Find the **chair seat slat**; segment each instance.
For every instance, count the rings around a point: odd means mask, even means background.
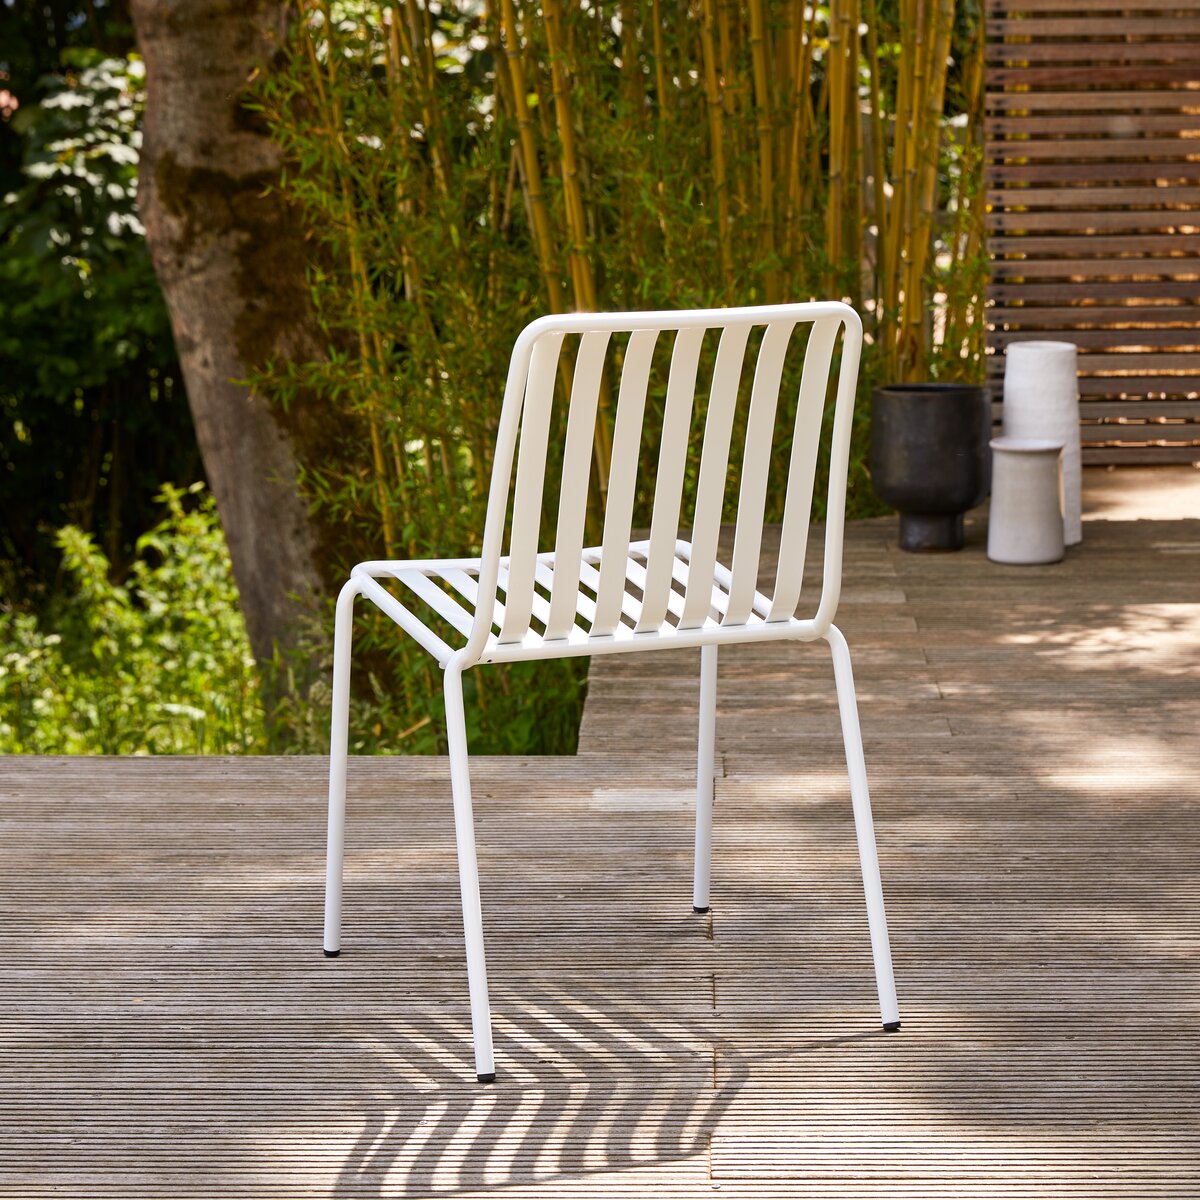
[[[715,573],[718,563],[714,562],[708,573],[707,582],[699,569],[693,569],[688,559],[680,557],[677,552],[673,569],[673,578],[683,587],[685,596],[684,609],[686,614],[688,602],[693,594],[703,596],[707,588],[708,606],[704,612],[703,619],[694,624],[684,624],[680,621],[678,629],[703,628],[712,618],[712,609],[723,615],[727,608],[728,596],[718,581]]]
[[[479,593],[478,578],[464,570],[451,569],[442,571],[442,578],[473,606],[477,609],[479,601]],[[492,627],[497,630],[502,626],[504,617],[504,606],[497,598],[492,605]]]
[[[474,613],[466,610],[433,582],[427,575],[416,569],[396,571],[394,577],[432,608],[438,615],[448,622],[463,636],[469,636],[474,619]]]
[[[647,578],[647,569],[632,558],[628,560],[627,575],[631,582],[645,593]],[[668,582],[665,604],[666,609],[678,618],[682,616],[684,608],[684,596],[670,587]],[[676,578],[676,568],[679,564],[679,559],[674,559],[669,566],[671,572],[669,579]],[[659,622],[660,626],[665,622],[665,614]],[[643,603],[643,615],[646,608]],[[642,625],[643,621],[639,620],[638,624]],[[645,632],[643,628],[638,632]]]
[[[620,594],[617,621],[618,625],[622,614],[634,622],[640,614],[641,604],[622,587]],[[580,568],[580,582],[595,592],[599,591],[601,575],[591,563],[585,561]],[[598,605],[591,603],[592,614],[590,620],[589,636],[607,636],[596,632]],[[580,615],[585,615],[582,609]],[[580,599],[587,600],[586,596]]]
[[[362,594],[409,634],[442,665],[451,657],[453,652],[447,643],[433,632],[372,577],[363,572],[357,572],[353,577]]]
[[[531,619],[535,618],[544,625],[549,618],[549,604],[534,588],[531,581],[527,602],[528,608],[528,614],[525,618],[526,627],[529,628]],[[508,595],[510,586],[511,574],[510,568],[502,563],[498,573],[498,587]],[[546,571],[546,577],[549,578],[549,571]],[[532,577],[536,580],[536,574]]]

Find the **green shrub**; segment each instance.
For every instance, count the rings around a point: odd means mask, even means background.
[[[114,57],[79,47],[64,53],[61,72],[45,77],[25,96],[8,126],[22,149],[19,181],[0,206],[0,466],[0,554],[18,591],[34,599],[40,581],[54,575],[57,555],[49,530],[69,523],[96,534],[112,565],[121,572],[135,552],[133,542],[153,519],[155,495],[164,480],[198,477],[199,459],[165,308],[146,246],[136,204],[145,70],[138,56]]]
[[[211,497],[197,484],[185,491],[167,484],[158,497],[167,509],[162,521],[137,541],[137,556],[124,583],[111,582],[109,562],[89,535],[70,525],[56,535],[68,588],[41,613],[0,611],[0,753],[249,753],[264,748],[262,702],[225,544]]]

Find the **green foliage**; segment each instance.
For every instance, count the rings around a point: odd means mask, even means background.
[[[23,141],[22,183],[6,199],[0,218],[0,357],[6,364],[0,383],[0,557],[44,579],[50,572],[55,549],[40,522],[70,522],[100,532],[118,571],[133,548],[128,529],[144,528],[162,479],[198,473],[194,436],[177,373],[169,324],[135,208],[144,69],[137,56],[110,58],[93,49],[64,51],[64,74],[42,79],[40,100],[23,102],[9,123]]]
[[[407,638],[390,623],[373,621],[370,606],[363,603],[356,621],[354,693],[351,698],[349,749],[351,754],[445,754],[446,746],[441,674],[423,652],[407,653]],[[506,755],[575,753],[587,672],[576,659],[515,664],[467,672],[463,677],[467,728],[472,753]],[[279,698],[268,718],[268,748],[272,754],[328,754],[332,664],[326,625],[314,626],[299,654],[270,666],[268,673]]]
[[[186,491],[166,485],[158,497],[167,510],[161,521],[137,541],[137,555],[124,585],[111,582],[109,562],[87,533],[67,525],[56,538],[69,587],[44,613],[0,611],[0,753],[236,753],[263,749],[264,735],[258,676],[251,656],[224,541],[212,501],[197,484]]]
[[[279,185],[313,233],[312,295],[329,337],[323,360],[270,364],[254,379],[258,388],[285,406],[302,389],[326,394],[350,418],[345,439],[303,465],[304,485],[317,512],[338,527],[342,569],[363,557],[419,557],[478,552],[503,381],[514,336],[532,317],[556,308],[652,309],[844,295],[862,299],[861,227],[843,260],[831,261],[827,249],[829,10],[815,10],[804,42],[810,61],[807,97],[788,81],[793,43],[779,30],[805,7],[773,3],[768,24],[784,75],[771,99],[758,90],[746,5],[720,7],[724,176],[716,178],[700,32],[702,5],[626,5],[616,10],[556,4],[479,7],[473,4],[312,0],[302,5],[290,38],[257,88],[255,101],[290,163]],[[357,698],[380,718],[354,727],[364,749],[397,737],[421,751],[442,746],[438,673],[423,652],[368,610],[360,643],[372,666],[360,676]],[[582,668],[570,661],[544,670],[539,693],[514,671],[489,670],[496,692],[481,694],[482,735],[517,750],[527,730],[541,748],[555,749],[558,715],[582,698]],[[878,339],[869,336],[850,469],[849,516],[878,512],[866,470],[867,389],[879,373]],[[635,521],[647,525],[666,381],[666,346],[652,374]],[[962,258],[968,234],[958,226],[937,234],[932,274],[949,274],[965,307],[973,301]],[[293,682],[307,698],[283,711],[279,739],[320,746],[307,723],[322,697]],[[558,396],[544,499],[549,512],[556,501],[566,395]],[[776,441],[785,457],[797,388],[798,356],[789,358]],[[735,516],[739,432],[735,431],[724,515]],[[900,32],[892,15],[883,37],[890,63],[900,54]],[[869,108],[866,67],[844,83]],[[783,498],[773,474],[766,516],[779,520]],[[866,171],[865,149],[853,142],[849,171]],[[850,193],[865,226],[866,183]],[[711,371],[716,345],[705,345],[700,379]],[[690,514],[696,479],[685,482],[684,524]],[[550,232],[549,246],[536,232],[539,209]],[[723,237],[718,205],[727,203],[729,233]],[[561,45],[551,45],[553,9]],[[315,633],[310,660],[326,643]],[[775,176],[764,172],[773,145]],[[601,408],[615,402],[610,381]],[[570,188],[581,196],[574,216]]]
[[[20,108],[12,121],[13,127],[26,137],[25,185],[7,198],[2,227],[5,252],[0,262],[0,281],[8,297],[0,337],[0,353],[18,358],[23,334],[40,329],[49,332],[77,311],[86,312],[89,325],[88,355],[31,355],[32,380],[42,394],[56,398],[72,396],[76,388],[94,387],[138,355],[145,336],[163,333],[163,306],[152,303],[156,290],[136,210],[139,119],[144,68],[139,59],[106,59],[92,52],[74,51],[69,56],[77,72],[73,78],[52,82],[40,104]]]

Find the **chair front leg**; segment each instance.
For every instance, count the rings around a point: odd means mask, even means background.
[[[826,636],[832,652],[839,707],[849,778],[858,849],[863,880],[873,957],[882,1020],[885,1030],[899,1030],[900,1023],[882,889],[879,870],[863,748],[849,651],[845,638],[836,626],[831,626]]]
[[[452,665],[445,670],[444,689],[458,863],[463,916],[476,1071],[479,1082],[492,1082],[495,1077],[494,1060],[471,795],[468,750],[462,689],[462,670]]]
[[[715,730],[718,654],[718,648],[715,644],[701,647],[697,773],[693,908],[695,913],[708,913],[710,905],[710,893],[714,780]]]
[[[340,932],[343,868],[348,732],[348,715],[352,638],[353,605],[360,588],[352,579],[343,586],[336,605],[333,674],[328,806],[326,887],[323,946],[326,957],[336,957],[340,952]]]

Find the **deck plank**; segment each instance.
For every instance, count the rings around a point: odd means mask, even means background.
[[[1200,522],[1091,522],[1063,565],[1015,570],[986,562],[977,523],[962,555],[902,556],[889,521],[851,526],[840,620],[854,656],[904,1029],[884,1036],[878,1023],[830,666],[821,646],[730,647],[721,655],[713,913],[689,911],[696,654],[616,656],[594,662],[578,758],[473,760],[478,836],[500,1078],[491,1089],[473,1083],[447,769],[444,759],[357,759],[351,764],[344,955],[320,956],[324,759],[0,759],[0,1047],[0,1197],[16,1200],[50,1197],[669,1197],[1175,1199],[1199,1195],[1200,902]]]

